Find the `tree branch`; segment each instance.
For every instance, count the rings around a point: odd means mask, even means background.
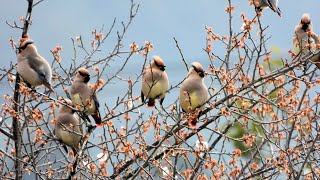
[[[14,102],[16,103],[13,108],[16,114],[13,117],[12,123],[13,133],[13,139],[15,143],[15,170],[16,174],[15,179],[18,180],[22,179],[22,164],[21,160],[22,156],[21,149],[22,151],[22,140],[20,127],[21,127],[19,115],[20,110],[19,109],[17,104],[21,103],[20,102],[20,95],[19,91],[20,85],[20,77],[18,73],[16,73],[16,78],[14,94]],[[25,37],[28,31],[29,24],[30,22],[33,4],[33,0],[28,0],[28,8],[25,20],[22,34],[22,38]]]

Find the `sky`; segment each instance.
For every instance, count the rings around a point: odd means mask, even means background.
[[[180,55],[173,38],[177,39],[188,64],[194,61],[208,63],[208,56],[203,50],[206,44],[206,26],[211,26],[214,32],[224,35],[228,35],[228,15],[225,10],[228,0],[199,0],[195,1],[187,0],[135,0],[134,2],[140,5],[138,13],[134,19],[124,39],[123,44],[129,51],[129,45],[134,41],[141,47],[146,40],[153,43],[154,49],[149,55],[158,55],[165,60],[167,67],[167,72],[170,78],[170,84],[174,85],[181,81],[186,74]],[[29,35],[34,40],[40,54],[51,64],[53,60],[51,52],[55,46],[60,45],[63,49],[61,53],[62,63],[68,64],[73,56],[73,49],[71,39],[81,35],[85,42],[89,43],[92,37],[91,32],[95,29],[100,30],[103,26],[105,34],[116,17],[115,30],[121,30],[121,21],[127,22],[129,16],[130,0],[86,0],[81,1],[77,0],[45,0],[33,9],[32,18],[32,24],[29,29]],[[279,0],[279,6],[283,14],[281,18],[275,13],[269,9],[265,9],[261,21],[264,26],[268,26],[267,35],[271,37],[267,44],[268,49],[275,45],[281,50],[282,54],[271,54],[273,56],[288,57],[287,51],[292,48],[292,42],[293,32],[303,13],[310,13],[313,23],[315,33],[320,34],[320,14],[319,10],[320,0],[302,0],[290,0],[291,4],[287,5],[288,1]],[[6,22],[12,23],[16,20],[19,25],[19,18],[26,15],[27,0],[7,0],[0,7],[0,50],[1,56],[0,67],[8,68],[11,62],[16,64],[16,56],[8,41],[11,36],[17,42],[21,35],[21,30],[9,27]],[[250,6],[247,0],[231,0],[235,8],[233,15],[233,30],[238,33],[242,24],[239,15],[243,12],[250,20],[255,14],[254,8]],[[117,83],[109,86],[109,98],[115,98],[122,92],[126,92],[127,83],[121,84]],[[143,59],[141,55],[135,55],[130,65],[133,69],[126,69],[124,73],[135,75],[133,71],[135,67],[142,65]],[[102,53],[108,53],[108,48],[113,47],[116,42],[116,31],[107,39],[102,49]],[[7,83],[1,82],[0,95],[13,93]],[[222,56],[226,53],[224,46],[213,46],[213,53]],[[170,98],[176,98],[177,91],[173,91]],[[135,89],[136,95],[140,94],[140,89]],[[1,104],[5,101],[0,97]]]
[[[188,64],[194,61],[207,61],[207,55],[204,51],[206,34],[205,27],[210,25],[215,32],[221,35],[227,35],[228,31],[228,17],[225,9],[228,4],[228,0],[199,0],[195,1],[187,0],[135,0],[135,3],[140,5],[139,11],[136,17],[132,23],[126,35],[123,43],[126,48],[134,41],[141,47],[145,41],[153,42],[154,48],[150,55],[158,55],[164,59],[168,65],[168,72],[170,75],[170,70],[174,70],[181,67],[181,58],[174,41],[173,36],[177,39]],[[71,39],[81,35],[85,41],[89,42],[92,37],[91,32],[95,29],[101,29],[103,26],[106,32],[113,22],[114,18],[117,20],[115,29],[121,29],[121,21],[127,22],[129,14],[130,0],[86,0],[81,1],[77,0],[45,0],[33,9],[32,18],[32,25],[29,30],[29,34],[34,41],[40,54],[44,57],[51,63],[53,60],[50,50],[59,45],[64,48],[61,54],[62,62],[68,63],[73,56],[73,52]],[[292,48],[292,39],[294,28],[299,21],[303,13],[307,12],[311,14],[315,32],[320,34],[320,14],[319,10],[320,4],[320,0],[304,0],[302,5],[301,0],[290,0],[290,6],[287,5],[288,1],[279,0],[279,5],[283,14],[282,18],[269,9],[265,10],[261,19],[263,25],[268,26],[267,35],[272,37],[267,43],[268,48],[274,46],[279,47],[282,53],[280,56],[287,57],[287,51]],[[20,29],[13,29],[6,24],[6,21],[12,24],[15,20],[19,25],[19,18],[26,15],[27,0],[7,0],[1,5],[0,16],[0,51],[1,55],[0,67],[9,67],[10,62],[16,63],[16,56],[7,40],[11,37],[17,41],[21,35]],[[233,23],[232,27],[235,31],[239,31],[242,24],[239,15],[242,11],[246,17],[251,18],[255,15],[254,8],[250,6],[247,0],[231,0],[235,8],[233,15]],[[213,46],[213,52],[218,55],[222,56],[226,53],[224,47],[217,46]],[[104,47],[113,46],[115,42],[115,32],[111,38],[107,40]],[[0,91],[1,94],[10,93],[9,88],[6,84]],[[141,59],[141,56],[136,56],[132,59]],[[0,99],[0,104],[4,101]]]
[[[176,70],[174,66],[183,67],[176,64],[181,63],[181,58],[174,41],[173,36],[177,39],[188,63],[196,60],[200,61],[208,58],[204,51],[206,34],[205,26],[211,26],[215,32],[226,36],[228,32],[228,17],[225,11],[228,1],[224,0],[138,0],[134,1],[140,5],[139,11],[130,28],[125,38],[124,45],[128,47],[132,42],[136,42],[141,47],[146,40],[152,42],[155,48],[150,55],[160,55],[167,63],[172,65],[168,67],[168,74]],[[95,29],[100,29],[103,25],[106,31],[111,25],[115,17],[117,19],[116,30],[121,28],[121,21],[128,21],[130,4],[130,0],[45,0],[33,9],[32,18],[32,25],[29,30],[29,34],[34,41],[40,54],[48,60],[51,65],[53,59],[50,51],[57,45],[63,46],[62,57],[62,61],[67,62],[73,57],[72,43],[70,39],[81,35],[85,41],[89,41],[92,37],[91,32]],[[282,18],[269,9],[265,10],[261,18],[262,22],[265,26],[269,25],[267,33],[271,38],[267,44],[269,48],[273,46],[279,47],[282,53],[280,56],[286,57],[288,50],[292,48],[292,42],[293,32],[303,13],[310,13],[313,23],[315,33],[320,34],[320,0],[279,0],[279,6],[283,14]],[[16,56],[7,40],[11,37],[17,41],[21,35],[21,31],[17,29],[13,29],[6,24],[6,20],[10,23],[18,21],[21,16],[25,16],[27,4],[27,0],[3,0],[0,9],[0,50],[1,56],[0,67],[9,67],[10,62],[16,63]],[[242,24],[238,15],[242,12],[248,17],[251,18],[255,15],[254,8],[248,4],[248,0],[232,0],[235,7],[233,30],[239,31]],[[1,87],[0,92],[1,97],[5,93],[11,93],[8,85],[0,82]],[[220,55],[225,55],[225,47],[214,46],[212,51]],[[176,78],[172,75],[170,80],[173,84],[181,80],[184,74]],[[111,38],[110,40],[106,41],[106,45],[115,43],[115,38]],[[141,56],[136,56],[132,59],[141,59]],[[5,101],[1,98],[0,102],[1,104]],[[120,85],[116,87],[121,91]],[[118,90],[112,93],[119,93]]]
[[[180,58],[173,39],[174,36],[178,41],[188,62],[207,57],[202,49],[205,45],[205,26],[212,26],[214,31],[222,35],[226,34],[228,28],[227,15],[224,8],[228,5],[227,0],[199,0],[195,1],[177,0],[136,0],[135,2],[140,5],[138,14],[134,20],[125,39],[125,45],[129,46],[130,43],[135,42],[141,46],[145,41],[149,41],[153,43],[155,48],[153,53],[159,55],[167,61],[174,61]],[[91,38],[90,33],[95,28],[99,29],[103,26],[107,29],[112,23],[114,18],[117,18],[116,28],[120,28],[120,21],[127,21],[130,4],[130,0],[92,0],[88,1],[70,0],[66,1],[62,0],[45,0],[33,9],[32,20],[32,25],[29,30],[29,34],[34,40],[40,53],[50,62],[52,62],[52,56],[50,51],[57,45],[61,45],[63,48],[62,59],[69,60],[72,56],[72,44],[70,38],[81,35],[87,40]],[[268,47],[275,46],[280,48],[285,56],[292,45],[292,40],[293,30],[303,13],[307,12],[311,14],[315,32],[320,33],[320,14],[318,8],[320,5],[320,0],[305,0],[302,5],[300,0],[290,0],[290,6],[287,5],[288,1],[279,0],[279,6],[283,13],[283,17],[281,18],[269,9],[265,10],[262,19],[263,25],[269,25],[268,33],[271,37],[268,43]],[[10,61],[15,62],[16,57],[7,40],[11,37],[17,41],[21,34],[20,30],[9,27],[6,22],[12,23],[19,20],[20,17],[25,15],[26,11],[27,1],[21,0],[7,0],[1,5],[0,16],[0,50],[2,59],[0,62],[0,66],[8,67]],[[243,11],[247,17],[254,17],[254,12],[253,7],[249,5],[247,0],[232,0],[235,7],[233,29],[240,30],[241,24],[239,14]],[[224,47],[214,47],[213,51],[219,54],[225,54]]]
[[[199,0],[195,1],[185,0],[138,0],[135,2],[140,4],[140,8],[138,14],[133,23],[126,38],[126,43],[136,42],[141,45],[147,40],[152,42],[155,48],[154,54],[159,54],[169,61],[180,56],[175,48],[173,37],[176,37],[183,49],[187,59],[194,59],[201,58],[206,56],[202,49],[205,44],[205,26],[212,26],[215,32],[226,35],[228,26],[227,21],[227,15],[224,10],[227,5],[227,0]],[[30,29],[29,33],[35,41],[39,51],[45,58],[52,58],[50,51],[57,45],[61,45],[64,49],[62,57],[66,59],[70,59],[72,51],[70,38],[81,35],[85,37],[89,37],[92,30],[102,26],[109,27],[115,17],[119,20],[127,21],[130,0],[110,0],[106,1],[100,0],[81,1],[77,0],[45,0],[41,4],[34,8],[32,16],[33,24]],[[273,45],[281,48],[285,54],[292,46],[292,40],[293,30],[301,16],[305,12],[309,12],[312,18],[315,32],[320,33],[320,14],[319,10],[320,4],[320,0],[304,0],[302,5],[300,0],[290,0],[290,6],[287,5],[288,1],[279,0],[279,6],[283,13],[283,17],[279,18],[277,14],[268,9],[264,11],[264,15],[261,20],[265,25],[269,25],[269,33],[272,37],[268,45]],[[0,18],[0,51],[3,59],[0,64],[5,67],[9,61],[15,61],[14,51],[10,50],[10,45],[7,40],[11,37],[17,40],[20,36],[21,32],[6,25],[6,21],[11,22],[18,21],[19,17],[24,16],[26,11],[27,1],[21,0],[7,0],[1,5]],[[242,25],[239,19],[239,13],[244,12],[248,17],[253,17],[254,13],[253,7],[249,5],[247,0],[233,0],[236,9],[234,15],[235,22],[233,28],[238,31]],[[222,48],[214,47],[213,51],[223,52]]]
[[[149,55],[158,55],[165,60],[171,85],[177,85],[187,74],[181,61],[181,57],[174,41],[173,36],[177,39],[187,62],[199,61],[207,68],[208,59],[207,55],[203,50],[206,44],[206,26],[211,26],[214,32],[224,35],[228,35],[228,15],[225,10],[228,0],[199,0],[195,1],[187,0],[135,0],[134,2],[140,5],[138,13],[134,19],[124,39],[123,44],[129,51],[129,44],[135,42],[141,47],[145,41],[153,42],[154,48]],[[115,30],[121,30],[121,21],[128,22],[131,0],[81,0],[45,0],[33,9],[32,16],[32,24],[29,29],[29,35],[34,40],[40,54],[51,64],[53,60],[51,52],[55,46],[60,45],[63,49],[61,53],[62,63],[68,64],[73,56],[73,49],[71,39],[81,35],[84,41],[88,43],[92,37],[91,32],[95,29],[100,30],[103,26],[105,34],[116,17]],[[320,14],[319,10],[320,0],[304,0],[302,5],[301,0],[290,0],[291,4],[287,5],[288,1],[279,0],[279,6],[283,14],[281,18],[275,13],[269,9],[265,9],[261,21],[264,26],[268,26],[267,35],[271,37],[267,44],[268,49],[275,45],[281,50],[282,54],[272,54],[272,56],[288,57],[287,51],[292,48],[292,42],[293,32],[303,13],[309,12],[313,22],[314,32],[320,34]],[[16,20],[19,25],[19,18],[26,15],[27,0],[7,0],[0,6],[0,50],[1,56],[0,67],[8,68],[11,62],[16,64],[16,56],[8,41],[11,36],[17,42],[21,35],[21,30],[9,27],[6,22],[12,23]],[[233,15],[233,30],[238,33],[242,24],[239,15],[243,12],[249,19],[254,17],[255,13],[254,8],[250,6],[247,0],[231,0],[235,8]],[[104,92],[103,101],[109,103],[127,91],[127,82],[110,84]],[[143,64],[143,59],[141,55],[135,55],[124,73],[129,76],[135,73],[134,68]],[[107,39],[102,49],[102,53],[108,53],[108,48],[113,47],[116,42],[116,31]],[[1,82],[0,95],[13,94],[7,83]],[[212,52],[223,57],[226,52],[224,46],[213,46]],[[170,94],[164,104],[175,101],[179,90],[173,90]],[[134,96],[140,95],[140,88],[135,88]],[[0,104],[5,102],[1,97]]]

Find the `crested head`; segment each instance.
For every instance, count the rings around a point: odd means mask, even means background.
[[[202,66],[199,62],[193,62],[192,65],[196,70],[197,71],[204,71],[203,67]]]
[[[305,12],[302,16],[301,21],[303,23],[310,23],[311,21],[310,14],[306,13]]]
[[[25,39],[20,45],[20,47],[24,47],[28,45],[29,44],[31,44],[35,42],[31,39]]]
[[[70,106],[73,106],[73,102],[69,99],[63,99],[62,101],[66,104]]]
[[[81,68],[78,70],[79,74],[86,75],[90,75],[89,71],[88,70],[84,68]]]
[[[160,66],[164,66],[165,65],[163,60],[158,56],[153,56],[153,60]]]
[[[73,110],[70,108],[71,107],[73,107],[73,102],[69,99],[62,99],[62,102],[65,104],[67,104],[65,105],[60,105],[59,112],[62,113],[68,112],[69,113],[73,113]],[[66,105],[67,105],[68,105],[67,107]],[[71,106],[69,107],[68,106]]]
[[[21,43],[18,49],[20,54],[23,50],[27,49],[27,48],[36,52],[37,51],[35,47],[36,46],[31,45],[33,46],[30,45],[34,43],[35,42],[31,39],[27,39]],[[28,47],[33,47],[31,49]]]
[[[312,31],[312,27],[310,15],[308,13],[304,13],[302,16],[301,21],[299,23],[300,28],[306,32],[308,31]]]
[[[194,62],[190,65],[192,65],[192,69],[191,67],[189,71],[189,75],[191,74],[199,76],[202,78],[205,76],[205,72],[202,66],[199,62]]]
[[[166,66],[165,65],[163,60],[158,56],[153,56],[153,62],[151,63],[151,67],[156,67],[161,70],[164,71]]]
[[[80,68],[78,71],[77,75],[76,76],[75,80],[78,81],[86,83],[89,82],[90,78],[90,74],[88,70],[84,68]]]

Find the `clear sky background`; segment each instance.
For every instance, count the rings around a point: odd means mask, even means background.
[[[227,33],[227,15],[224,10],[227,5],[227,0],[199,0],[195,1],[187,0],[138,0],[135,2],[140,3],[140,9],[138,15],[135,19],[126,38],[127,45],[134,41],[141,45],[147,40],[152,42],[155,47],[154,54],[159,54],[168,61],[179,58],[179,54],[175,48],[173,37],[177,38],[183,49],[187,59],[197,59],[207,56],[202,50],[205,44],[205,26],[212,26],[214,31],[222,35]],[[30,35],[35,41],[41,54],[51,62],[52,58],[50,51],[57,45],[63,46],[63,51],[62,56],[63,60],[69,60],[72,56],[72,51],[70,38],[81,35],[88,40],[90,36],[90,32],[95,28],[100,28],[103,24],[107,29],[115,16],[119,20],[127,20],[130,1],[128,0],[58,0],[46,0],[35,8],[32,15],[33,23],[29,31]],[[320,34],[320,0],[279,0],[279,5],[283,13],[283,17],[279,18],[277,14],[269,10],[264,11],[264,15],[261,20],[265,25],[269,25],[269,33],[272,37],[267,46],[274,45],[280,47],[285,54],[292,46],[292,40],[293,30],[295,26],[304,12],[309,12],[312,18],[315,32]],[[8,27],[5,22],[12,22],[25,15],[27,3],[27,0],[3,0],[0,13],[0,30],[1,34],[0,38],[1,66],[6,66],[9,61],[14,61],[15,57],[14,53],[10,48],[8,40],[11,36],[15,39],[19,38],[21,33],[19,30]],[[253,17],[254,13],[253,7],[249,5],[247,0],[233,0],[236,9],[234,16],[236,21],[233,28],[239,30],[241,23],[239,17],[240,12],[244,12],[249,17]],[[214,47],[213,51],[224,53],[223,49],[218,47]]]
[[[146,40],[153,43],[155,48],[150,55],[158,55],[165,59],[169,76],[185,66],[181,64],[181,58],[174,41],[173,36],[177,39],[189,64],[193,61],[208,62],[207,54],[203,51],[206,35],[205,26],[211,26],[215,32],[224,35],[228,35],[228,16],[225,9],[228,4],[228,0],[136,0],[140,7],[137,15],[127,33],[123,45],[129,49],[129,43],[136,42],[141,47]],[[29,30],[29,34],[34,41],[41,55],[51,63],[53,59],[51,51],[57,44],[63,47],[62,55],[62,63],[69,63],[74,54],[70,38],[82,35],[84,41],[89,42],[92,37],[92,30],[99,29],[104,25],[106,32],[111,25],[114,18],[118,18],[115,29],[121,29],[121,21],[128,22],[130,0],[45,0],[34,8],[32,15],[32,25]],[[282,18],[268,8],[261,19],[264,26],[270,25],[266,34],[271,37],[267,44],[268,48],[275,46],[281,49],[280,57],[288,57],[287,51],[292,48],[292,42],[293,32],[303,13],[308,12],[311,16],[315,32],[320,34],[320,0],[279,0],[279,5],[283,14]],[[10,62],[16,62],[16,56],[7,40],[11,37],[17,41],[21,35],[21,30],[9,28],[5,21],[11,23],[26,15],[27,0],[3,0],[0,9],[0,39],[1,67],[9,67]],[[232,0],[235,7],[233,26],[234,31],[239,31],[242,24],[239,15],[242,11],[249,18],[255,17],[254,7],[249,5],[247,0]],[[171,76],[170,80],[173,85],[182,80],[186,73],[184,69],[182,74]],[[113,47],[116,42],[115,30],[111,38],[107,40],[103,48]],[[213,46],[213,52],[222,57],[225,53],[225,47],[219,46]],[[1,84],[0,94],[11,93],[8,84]],[[135,55],[132,60],[142,60],[141,55]],[[118,96],[117,92],[112,92],[111,97]],[[102,53],[109,53],[107,49],[102,48]],[[129,65],[136,68],[140,64]],[[0,103],[4,103],[2,97]]]
[[[206,34],[205,26],[211,26],[215,32],[224,35],[228,35],[228,14],[224,11],[229,1],[225,0],[135,0],[140,6],[139,12],[125,37],[124,46],[129,48],[129,44],[137,42],[140,48],[146,40],[153,43],[155,48],[150,55],[159,55],[169,64],[167,69],[172,86],[182,80],[186,73],[183,69],[183,74],[179,74],[179,68],[185,68],[181,63],[181,58],[174,41],[173,36],[177,39],[189,64],[193,61],[207,61],[208,57],[204,51]],[[121,28],[121,21],[128,22],[130,0],[46,0],[34,8],[32,15],[32,25],[29,30],[29,34],[34,41],[41,55],[51,63],[53,59],[50,51],[57,45],[61,45],[64,49],[61,53],[63,63],[69,63],[74,54],[70,38],[82,35],[83,39],[88,42],[92,37],[91,32],[94,28],[99,29],[104,25],[106,31],[111,26],[113,19],[117,18],[116,30]],[[265,26],[270,25],[266,33],[272,38],[267,42],[267,47],[275,46],[280,48],[282,52],[281,57],[288,57],[287,51],[292,48],[292,42],[293,32],[303,13],[307,12],[311,14],[315,33],[320,34],[320,0],[279,0],[279,5],[283,14],[282,18],[269,9],[265,10],[261,19]],[[21,30],[13,29],[6,25],[6,21],[10,22],[17,21],[26,14],[27,0],[3,0],[0,9],[0,50],[1,56],[0,67],[9,67],[10,62],[16,63],[16,56],[7,40],[11,37],[17,42],[21,35]],[[255,16],[254,8],[248,4],[248,0],[233,0],[235,8],[233,29],[239,31],[242,24],[239,17],[240,12],[244,12],[247,18],[251,18]],[[107,87],[107,95],[99,93],[103,102],[115,102],[108,99],[115,98],[121,91],[126,92],[127,83],[120,85],[115,84],[113,88]],[[4,102],[1,96],[7,93],[12,94],[8,85],[1,82],[0,95],[0,104]],[[213,46],[213,52],[221,56],[225,55],[225,47]],[[115,46],[115,33],[107,40],[104,47]],[[171,102],[177,98],[178,91],[177,89],[165,100],[165,104]],[[133,56],[133,60],[143,59],[140,55]],[[135,95],[139,95],[140,89],[136,89]],[[139,64],[129,66],[136,68]],[[109,53],[104,48],[102,52]]]

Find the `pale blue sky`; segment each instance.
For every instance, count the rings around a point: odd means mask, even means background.
[[[222,34],[226,34],[227,23],[227,15],[224,10],[227,4],[227,0],[199,0],[195,1],[185,0],[138,0],[137,3],[140,3],[140,10],[130,29],[129,33],[125,39],[128,44],[134,41],[141,45],[146,40],[153,42],[155,49],[154,53],[159,54],[167,60],[179,58],[172,36],[179,40],[187,59],[195,59],[207,56],[201,50],[204,46],[205,26],[212,26],[217,33]],[[87,40],[92,29],[101,27],[102,25],[109,26],[115,16],[119,20],[126,20],[130,3],[130,0],[92,0],[88,1],[70,0],[66,1],[62,0],[46,0],[33,10],[33,24],[29,32],[35,41],[38,48],[42,55],[52,61],[49,50],[54,48],[58,44],[62,45],[64,50],[62,55],[64,59],[70,59],[72,51],[70,37],[74,37],[82,34]],[[309,12],[313,20],[315,33],[320,33],[320,14],[319,10],[320,4],[319,0],[298,0],[279,0],[279,4],[284,16],[280,18],[270,10],[265,11],[262,20],[265,25],[270,24],[269,33],[273,38],[269,41],[269,45],[275,45],[281,48],[285,53],[291,46],[293,30],[303,12]],[[1,5],[0,18],[0,30],[1,34],[0,41],[2,56],[1,65],[6,65],[7,61],[15,60],[14,52],[10,51],[10,46],[7,39],[11,36],[17,40],[21,33],[21,31],[12,29],[5,24],[5,20],[11,22],[25,15],[27,2],[23,0],[7,0]],[[252,5],[250,8],[247,0],[233,0],[236,10],[234,14],[235,19],[239,19],[240,12],[244,12],[248,16],[252,17],[254,13]],[[239,30],[242,22],[238,21],[234,24],[235,30]],[[214,47],[213,51],[224,52],[218,47]]]
[[[206,53],[202,50],[205,46],[205,40],[206,34],[204,26],[212,26],[214,31],[222,35],[227,34],[228,26],[227,22],[228,18],[225,8],[228,0],[138,0],[135,2],[140,3],[140,9],[130,28],[128,33],[125,38],[124,45],[128,47],[130,43],[136,42],[141,46],[146,41],[150,41],[154,44],[155,48],[150,55],[160,55],[169,65],[167,71],[170,76],[171,85],[173,85],[182,80],[185,75],[186,71],[181,74],[177,73],[176,68],[182,67],[179,53],[175,46],[174,37],[178,40],[186,58],[189,63],[196,60],[200,61],[208,59]],[[29,30],[29,33],[34,41],[40,53],[44,57],[51,63],[53,59],[50,51],[57,45],[63,46],[62,57],[62,61],[67,62],[72,58],[73,54],[72,44],[70,38],[82,35],[84,40],[89,41],[91,37],[91,31],[95,28],[100,28],[103,24],[107,29],[111,24],[115,16],[118,20],[116,29],[120,28],[120,20],[127,21],[130,4],[130,0],[44,0],[44,2],[37,6],[33,11],[32,17],[33,23]],[[310,13],[312,18],[315,32],[320,34],[320,0],[280,0],[279,5],[283,13],[283,17],[279,18],[277,14],[269,10],[264,10],[264,16],[261,18],[264,25],[269,25],[268,34],[272,36],[268,43],[268,47],[275,46],[279,47],[286,57],[288,49],[292,48],[292,38],[294,28],[299,21],[302,14],[306,12]],[[20,30],[10,28],[5,22],[13,22],[26,14],[27,0],[2,0],[0,11],[0,50],[1,56],[0,67],[9,67],[10,61],[15,63],[16,57],[8,42],[8,38],[12,37],[17,41],[21,35]],[[253,7],[249,5],[247,0],[233,0],[236,9],[233,14],[235,21],[233,27],[235,31],[239,31],[241,26],[239,15],[242,11],[247,16],[252,18],[255,13]],[[127,87],[127,83],[119,84],[113,85],[116,89],[108,87],[105,92],[98,94],[109,103],[115,102],[108,99],[121,94],[127,90],[122,87]],[[164,103],[170,103],[176,99],[177,89],[169,94]],[[1,82],[0,95],[11,92],[8,85]],[[219,55],[224,55],[225,51],[224,47],[214,46],[213,51]],[[114,33],[112,38],[106,41],[105,47],[115,44]],[[139,95],[140,89],[135,89],[135,95]],[[132,59],[142,59],[139,54]],[[5,101],[0,97],[1,104]]]
[[[144,41],[150,41],[154,44],[155,48],[150,55],[160,55],[169,64],[168,69],[168,74],[174,72],[175,68],[184,67],[181,63],[181,58],[172,37],[176,37],[179,42],[188,63],[196,60],[208,62],[206,53],[201,49],[205,47],[205,36],[206,38],[205,26],[212,26],[215,32],[223,35],[227,34],[228,26],[227,22],[228,18],[225,8],[228,5],[227,0],[199,0],[195,1],[185,0],[137,0],[136,3],[140,3],[140,8],[138,14],[134,20],[125,38],[124,46],[128,47],[130,43],[137,42],[139,46],[143,45]],[[120,29],[120,21],[127,21],[130,4],[130,0],[88,0],[84,1],[74,0],[45,0],[34,9],[32,16],[33,23],[28,32],[34,40],[39,52],[51,63],[53,59],[50,51],[57,45],[63,46],[62,57],[62,61],[67,64],[73,56],[72,44],[70,38],[82,35],[84,40],[88,42],[92,38],[91,31],[96,28],[98,29],[104,25],[106,30],[110,26],[115,16],[118,21],[116,25],[116,29]],[[319,10],[320,4],[320,0],[302,0],[279,0],[279,5],[283,13],[283,17],[281,18],[269,9],[266,9],[262,18],[262,23],[269,26],[267,33],[272,36],[268,43],[268,47],[275,46],[280,47],[283,53],[283,57],[287,55],[287,51],[292,47],[292,40],[293,30],[304,12],[309,12],[312,18],[315,32],[320,34],[320,14]],[[16,62],[16,57],[7,40],[12,37],[17,41],[21,35],[20,30],[10,28],[4,21],[12,22],[20,17],[25,15],[26,11],[27,1],[23,0],[7,0],[1,5],[0,18],[0,51],[2,55],[1,66],[8,67],[10,61]],[[253,7],[249,5],[247,0],[233,0],[235,8],[233,29],[238,32],[242,23],[238,15],[243,11],[248,18],[253,18],[255,13]],[[225,54],[225,47],[213,46],[213,52],[221,56]],[[104,47],[107,48],[115,44],[115,33],[113,33],[112,38],[107,40]],[[185,75],[184,74],[175,79],[171,78],[172,85],[182,80]],[[1,94],[10,92],[9,88],[6,84],[1,90]],[[132,59],[142,59],[139,54]],[[107,49],[102,49],[102,52],[108,53]],[[290,7],[286,4],[291,1]]]

